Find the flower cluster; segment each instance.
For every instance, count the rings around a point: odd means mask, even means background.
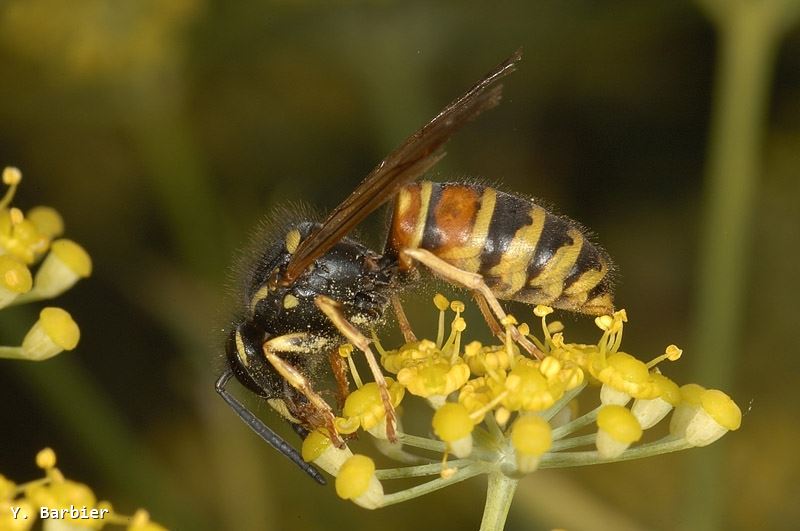
[[[55,209],[44,206],[34,207],[25,214],[18,208],[10,206],[21,179],[21,172],[12,166],[3,169],[2,180],[7,189],[0,201],[0,309],[19,304],[54,298],[71,288],[77,281],[90,275],[92,267],[91,258],[80,245],[68,239],[59,238],[64,228],[62,218]],[[67,311],[56,307],[46,307],[39,313],[39,319],[28,331],[20,346],[0,346],[0,358],[23,359],[37,361],[48,359],[65,350],[71,350],[76,347],[80,334],[79,328]]]
[[[656,365],[666,360],[676,361],[683,352],[674,345],[667,346],[663,354],[646,363],[620,350],[626,314],[624,310],[594,320],[602,335],[595,344],[567,343],[561,322],[547,322],[552,308],[538,305],[533,311],[541,324],[541,336],[532,335],[529,326],[509,316],[504,320],[505,334],[498,345],[484,345],[476,341],[465,342],[464,304],[437,295],[434,301],[439,311],[438,341],[419,340],[388,351],[375,339],[384,369],[396,377],[387,379],[395,406],[410,395],[422,398],[433,408],[430,433],[436,437],[423,437],[399,432],[397,444],[386,441],[385,412],[375,383],[362,384],[357,374],[353,374],[359,388],[347,398],[343,416],[335,425],[345,435],[362,428],[381,441],[377,446],[384,454],[402,461],[421,464],[377,471],[373,459],[333,445],[323,431],[312,432],[303,444],[303,456],[336,477],[336,492],[366,508],[377,508],[404,501],[481,473],[512,482],[538,468],[577,466],[640,458],[710,444],[729,431],[739,429],[742,411],[725,393],[692,384],[680,386],[662,374]],[[383,493],[383,480],[437,475],[433,480],[390,494]],[[537,346],[535,355],[524,354],[512,339],[513,326]],[[640,444],[645,432],[658,424],[672,412],[667,434]],[[452,312],[449,336],[444,338],[448,309]],[[349,358],[352,348],[343,348],[341,354]],[[440,456],[434,463],[430,452]]]
[[[71,531],[98,530],[108,525],[125,526],[128,531],[165,531],[165,528],[151,521],[147,512],[140,509],[132,516],[117,514],[109,501],[98,501],[92,490],[86,485],[65,478],[61,471],[56,467],[56,455],[52,449],[46,448],[36,455],[36,465],[45,471],[45,477],[18,485],[0,475],[0,529],[12,531],[25,531],[31,529],[38,519],[43,520],[43,530],[48,531],[67,529]]]

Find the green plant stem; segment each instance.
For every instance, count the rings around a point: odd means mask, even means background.
[[[480,531],[498,531],[504,529],[505,524],[508,514],[518,482],[518,480],[510,478],[498,471],[493,471],[488,476],[488,483],[486,499],[484,511],[481,523]]]
[[[383,502],[381,506],[384,507],[407,501],[419,497],[464,480],[487,472],[487,465],[479,464],[474,464],[458,470],[455,474],[447,478],[438,478],[428,482],[394,493],[385,495]]]
[[[596,419],[599,412],[600,408],[598,407],[564,425],[552,430],[552,434],[553,440],[557,440],[578,430],[593,423]]]
[[[376,470],[375,475],[379,480],[408,478],[441,474],[442,463],[437,462],[429,464],[404,467]],[[449,467],[458,468],[465,467],[474,461],[467,459],[452,461],[447,463]]]
[[[564,396],[556,402],[556,403],[541,414],[542,418],[549,421],[551,419],[557,414],[570,402],[579,394],[583,391],[587,384],[585,382],[564,394]]]
[[[676,439],[668,436],[658,441],[634,447],[627,450],[618,457],[603,459],[599,457],[597,451],[565,452],[549,453],[543,455],[539,464],[539,469],[570,467],[608,463],[644,458],[692,448],[692,446],[683,439]]]
[[[733,373],[740,350],[741,328],[746,309],[745,282],[750,254],[751,230],[757,183],[760,171],[761,147],[773,65],[778,44],[785,31],[797,19],[800,3],[796,0],[732,1],[698,0],[717,27],[719,38],[718,61],[706,173],[706,197],[699,269],[694,337],[695,363],[694,377],[717,387],[729,388],[733,381]],[[686,530],[721,529],[725,502],[723,459],[724,444],[689,457],[686,483],[694,487],[686,491],[683,520]]]
[[[25,359],[24,353],[20,347],[0,346],[0,358],[7,359]]]
[[[598,435],[595,433],[565,439],[562,439],[554,441],[551,447],[550,451],[555,452],[571,448],[591,445],[595,444],[597,436]]]

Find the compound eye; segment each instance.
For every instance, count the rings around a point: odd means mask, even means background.
[[[231,331],[225,343],[226,354],[228,361],[232,368],[244,368],[249,364],[244,351],[244,347],[239,330],[241,326],[241,324]]]
[[[251,322],[243,322],[230,332],[225,345],[226,354],[229,365],[237,379],[246,387],[260,395],[265,393],[263,377],[266,361],[261,353],[266,334],[257,326]]]

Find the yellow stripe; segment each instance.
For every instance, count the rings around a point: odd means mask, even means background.
[[[462,270],[470,272],[477,272],[480,267],[480,257],[487,238],[496,203],[496,190],[486,187],[483,192],[480,199],[481,204],[475,218],[470,236],[466,245],[453,248],[444,253],[440,257]]]
[[[500,262],[489,271],[490,275],[501,279],[501,285],[495,288],[496,294],[502,296],[509,297],[524,287],[528,278],[527,269],[530,262],[533,259],[542,231],[547,213],[540,207],[533,205],[530,211],[531,223],[518,229],[508,249],[503,255]]]
[[[432,183],[428,181],[424,181],[420,183],[420,207],[417,216],[417,221],[415,225],[415,229],[408,246],[413,249],[418,248],[422,240],[424,233],[428,211],[430,204],[430,200],[432,192]]]
[[[591,269],[581,274],[577,280],[564,290],[564,295],[573,296],[583,293],[586,298],[588,296],[588,292],[601,282],[607,273],[607,266],[603,262],[601,270]],[[585,302],[585,298],[584,299],[581,303]]]
[[[565,245],[558,249],[551,258],[544,266],[541,272],[534,278],[529,281],[529,286],[535,287],[541,290],[554,300],[562,293],[564,280],[569,274],[577,259],[584,240],[583,236],[577,229],[569,229],[567,233],[573,240],[572,245]]]
[[[245,367],[249,367],[249,361],[246,355],[244,343],[239,330],[237,328],[235,335],[235,343],[237,351],[237,356],[241,364]]]

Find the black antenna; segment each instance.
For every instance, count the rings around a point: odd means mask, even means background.
[[[304,460],[298,451],[267,426],[246,407],[224,388],[233,375],[232,371],[228,369],[222,373],[215,385],[216,390],[223,399],[242,420],[248,426],[260,437],[271,446],[292,461],[318,483],[322,485],[328,484],[326,480],[314,466]]]

